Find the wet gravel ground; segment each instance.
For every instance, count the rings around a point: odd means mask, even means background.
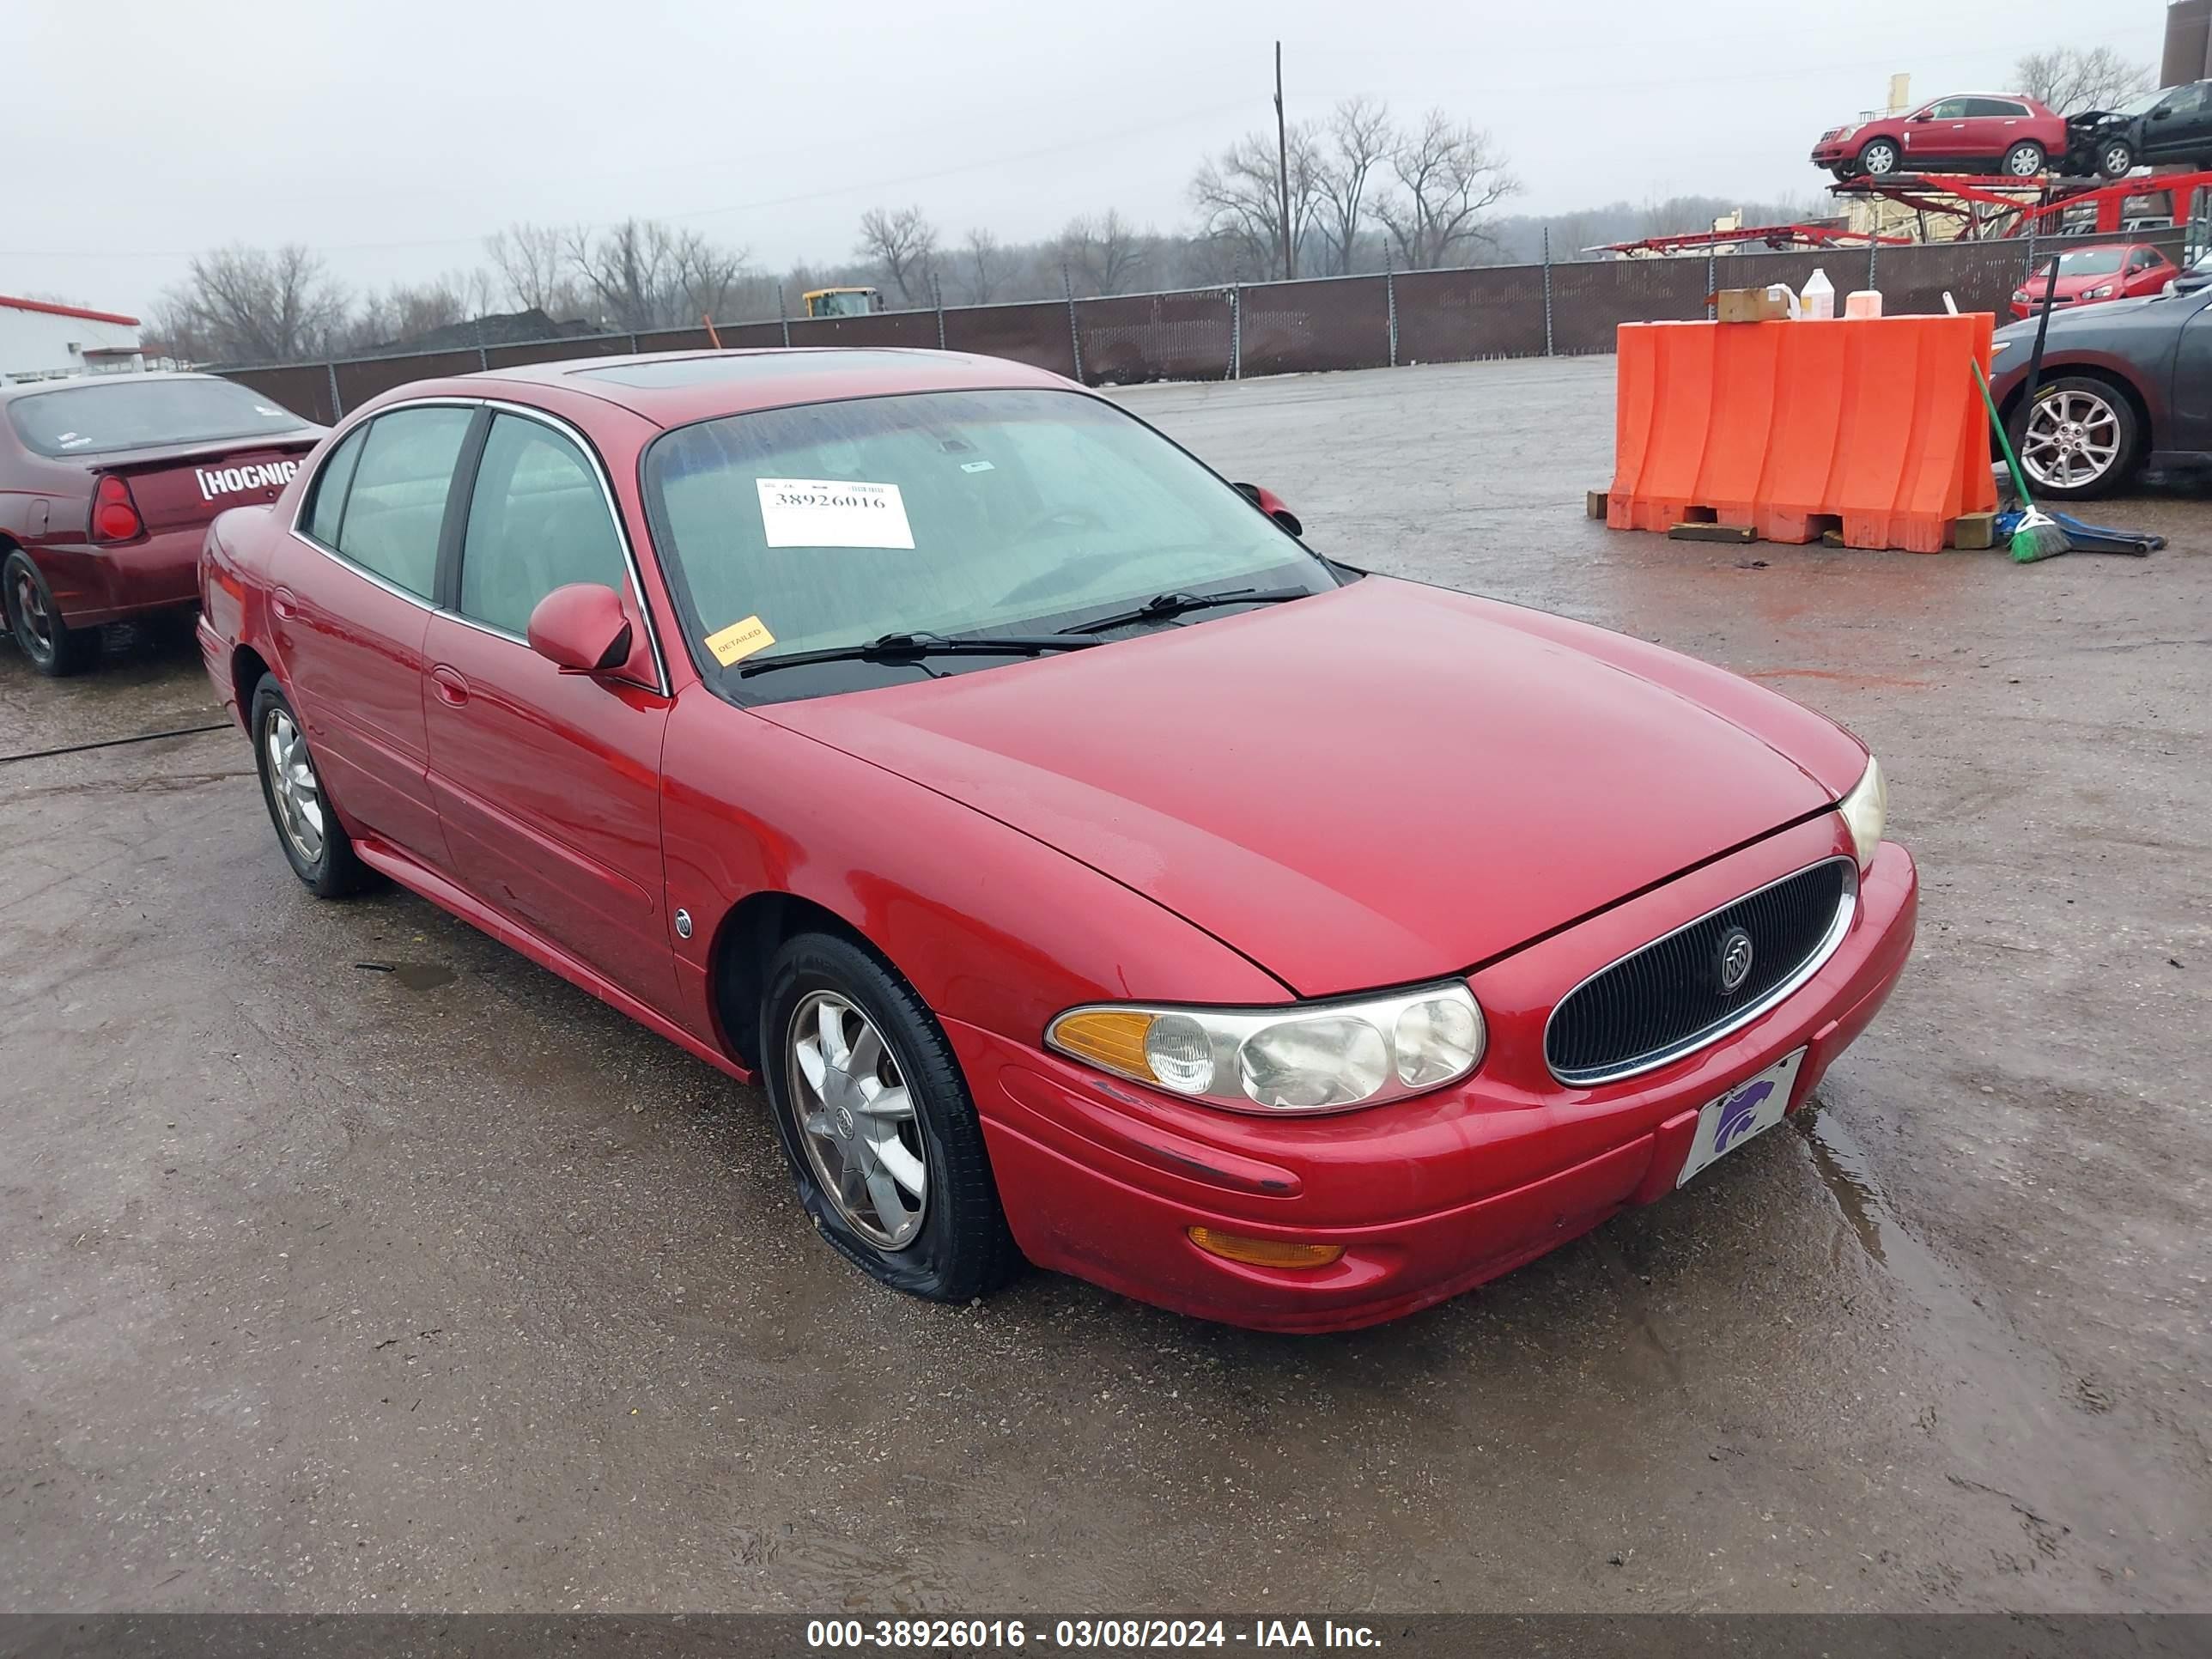
[[[1286,495],[1319,548],[1356,562],[1570,612],[1722,662],[1845,720],[1877,748],[1925,884],[1919,953],[1884,1016],[1825,1080],[1817,1113],[1734,1154],[1691,1188],[1449,1305],[1349,1338],[1269,1339],[1193,1323],[1039,1273],[978,1309],[904,1302],[842,1265],[803,1224],[759,1099],[412,896],[318,904],[288,874],[234,732],[205,733],[0,765],[0,1608],[999,1610],[2204,1608],[2212,1600],[2206,1218],[2212,1211],[2211,831],[2212,489],[2161,485],[2097,514],[2173,538],[2153,559],[1935,556],[1672,544],[1585,522],[1581,497],[1610,471],[1610,362],[1484,365],[1130,391],[1127,401],[1222,468]],[[53,685],[0,648],[0,754],[194,726],[216,718],[188,641],[120,636],[98,676]]]

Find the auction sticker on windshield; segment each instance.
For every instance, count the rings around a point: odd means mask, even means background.
[[[767,545],[773,548],[800,547],[912,549],[915,545],[900,488],[896,484],[850,481],[760,478],[757,480]]]
[[[1780,1122],[1784,1116],[1799,1066],[1807,1050],[1800,1048],[1701,1109],[1696,1133],[1676,1183],[1679,1188],[1721,1156]]]
[[[707,637],[703,642],[723,666],[729,667],[774,643],[775,637],[757,615],[748,617]]]

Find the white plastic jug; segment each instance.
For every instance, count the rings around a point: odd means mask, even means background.
[[[1816,269],[1806,283],[1802,293],[1799,318],[1809,319],[1832,319],[1836,313],[1836,290],[1823,269]]]

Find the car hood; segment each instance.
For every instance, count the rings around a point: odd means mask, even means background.
[[[1636,641],[1540,613],[1388,578],[1366,577],[1337,592],[1006,667],[755,709],[759,714],[975,807],[1158,902],[1249,957],[1300,995],[1325,995],[1457,973],[1832,804],[1857,779],[1865,752],[1840,728],[1746,681]]]

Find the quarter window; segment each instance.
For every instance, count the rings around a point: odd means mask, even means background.
[[[329,547],[337,548],[349,487],[358,463],[367,429],[365,425],[349,434],[322,465],[314,486],[307,530],[315,540]]]
[[[519,637],[524,635],[536,604],[558,586],[590,582],[624,591],[628,580],[621,544],[596,471],[576,445],[550,427],[527,418],[499,413],[493,420],[478,468],[463,548],[458,610],[465,616]]]
[[[434,592],[439,542],[455,465],[476,411],[469,408],[441,406],[399,410],[375,418],[367,428],[334,544],[346,558],[415,595],[428,599]]]

